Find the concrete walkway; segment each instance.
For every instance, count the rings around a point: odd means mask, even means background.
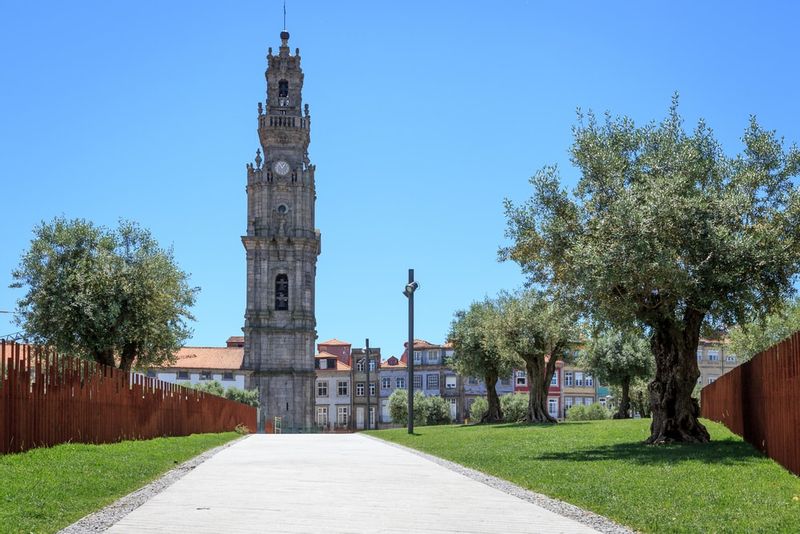
[[[417,532],[448,533],[582,533],[597,532],[587,526],[495,489],[402,449],[356,434],[337,435],[254,435],[220,452],[128,515],[107,531],[113,533],[176,532],[186,533],[283,532],[292,533],[377,532],[384,533]]]

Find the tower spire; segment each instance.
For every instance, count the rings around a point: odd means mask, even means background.
[[[283,30],[285,33],[286,29],[286,1],[284,0],[283,5]]]

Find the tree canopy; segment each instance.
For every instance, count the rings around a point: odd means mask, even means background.
[[[512,362],[501,350],[493,326],[497,320],[498,308],[494,301],[487,299],[481,302],[472,303],[469,309],[456,311],[448,338],[453,343],[454,351],[452,362],[457,371],[464,376],[480,376],[484,380],[487,390],[488,409],[483,419],[484,422],[501,422],[502,412],[496,389],[496,384],[499,378],[508,376],[512,371]]]
[[[558,168],[546,166],[532,177],[533,196],[520,206],[507,201],[508,234],[514,244],[500,250],[501,258],[518,262],[533,282],[542,284],[562,298],[575,303],[594,319],[624,327],[639,323],[646,326],[652,335],[651,345],[656,361],[656,376],[650,386],[653,417],[649,442],[709,440],[708,432],[697,420],[699,409],[690,394],[699,375],[695,355],[703,322],[722,326],[761,316],[793,292],[792,282],[800,269],[800,195],[792,180],[800,170],[800,152],[794,145],[787,150],[774,132],[763,129],[753,117],[743,136],[744,152],[728,157],[703,120],[688,134],[678,112],[676,96],[665,120],[637,127],[630,118],[607,115],[602,123],[592,114],[579,115],[570,156],[580,175],[576,188],[570,193],[561,186]]]
[[[730,331],[730,345],[729,350],[741,360],[747,361],[760,352],[778,343],[792,334],[800,330],[800,299],[795,299],[766,316],[762,319],[734,326]]]
[[[190,310],[199,289],[188,286],[188,275],[177,266],[171,250],[161,248],[149,232],[132,222],[121,221],[117,229],[111,230],[81,219],[68,220],[60,216],[48,223],[44,221],[34,229],[34,238],[13,274],[13,287],[24,288],[26,293],[17,303],[17,322],[31,341],[49,345],[61,351],[127,370],[135,363],[141,367],[160,364],[173,359],[176,351],[191,334],[188,321],[193,320]]]

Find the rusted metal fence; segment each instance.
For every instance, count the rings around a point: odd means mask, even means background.
[[[146,439],[164,436],[180,436],[198,433],[231,431],[240,423],[254,432],[256,428],[256,409],[247,405],[134,373],[129,373],[81,359],[60,355],[43,348],[4,342],[0,343],[0,454],[69,442],[92,443],[107,443],[130,439]]]
[[[713,383],[703,388],[701,392],[702,416],[721,423],[795,474],[800,475],[800,331],[782,342],[767,349],[750,360],[726,373]]]

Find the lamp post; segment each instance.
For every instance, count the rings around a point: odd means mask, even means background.
[[[407,351],[408,359],[407,363],[408,373],[408,433],[413,435],[414,427],[414,414],[413,407],[414,387],[413,380],[414,376],[413,372],[414,366],[413,360],[414,352],[414,292],[419,288],[419,284],[414,279],[414,269],[408,269],[408,282],[404,289],[403,294],[408,298],[408,338]]]

